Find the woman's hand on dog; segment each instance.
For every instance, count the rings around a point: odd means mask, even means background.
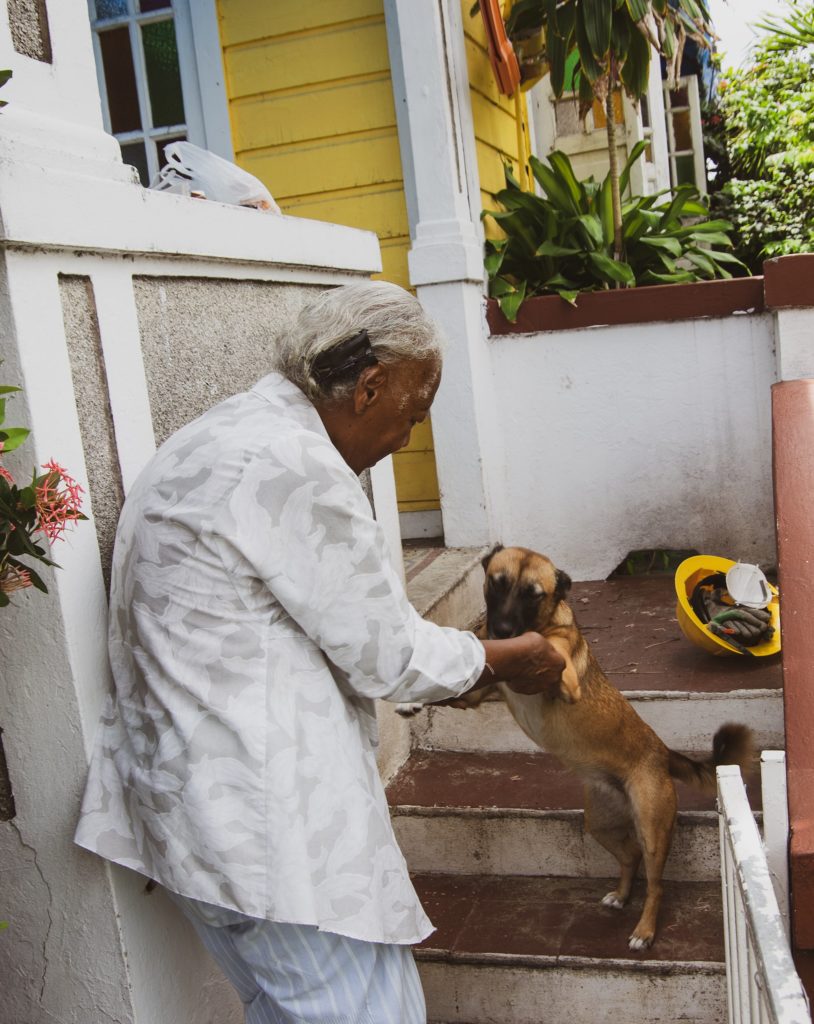
[[[476,686],[487,685],[496,681],[504,681],[515,692],[526,695],[543,694],[553,697],[558,694],[563,671],[565,667],[565,658],[538,632],[526,632],[519,636],[506,639],[482,639],[486,654],[487,668]]]

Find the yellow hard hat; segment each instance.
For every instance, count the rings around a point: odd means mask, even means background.
[[[734,655],[742,653],[722,639],[710,632],[697,616],[691,605],[692,594],[698,584],[707,577],[719,573],[725,573],[738,563],[730,559],[712,555],[698,555],[685,559],[678,567],[675,574],[675,586],[677,598],[676,614],[681,630],[690,641],[712,654],[718,656]],[[770,583],[771,598],[767,606],[774,631],[773,636],[767,641],[747,649],[752,656],[766,656],[778,653],[781,649],[779,598],[777,588]]]

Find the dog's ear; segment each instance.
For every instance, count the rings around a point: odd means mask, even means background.
[[[570,590],[572,585],[572,581],[569,575],[562,570],[556,568],[555,575],[556,582],[554,596],[559,600],[563,600]]]
[[[497,553],[504,549],[503,544],[497,543],[482,559],[482,564],[484,571],[486,571],[491,560]]]

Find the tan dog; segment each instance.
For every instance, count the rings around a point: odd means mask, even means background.
[[[526,549],[498,547],[484,559],[487,619],[485,631],[488,638],[506,638],[533,630],[542,633],[567,660],[558,695],[520,695],[503,683],[496,684],[519,726],[536,743],[584,779],[585,829],[619,861],[621,872],[618,887],[603,898],[602,904],[619,909],[626,904],[640,862],[643,858],[648,886],[643,912],[628,941],[632,949],[644,949],[653,942],[662,890],[662,875],[671,844],[677,805],[674,778],[710,792],[716,791],[715,766],[732,763],[748,769],[753,758],[751,731],[746,726],[729,724],[720,728],[714,738],[712,756],[700,763],[668,748],[603,674],[579,628],[565,598],[572,580],[545,556]],[[457,701],[456,706],[474,706],[488,695],[487,687]]]

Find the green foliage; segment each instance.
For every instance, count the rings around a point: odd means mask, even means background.
[[[46,472],[38,475],[35,470],[28,484],[20,488],[0,460],[0,608],[10,604],[9,594],[32,586],[47,593],[45,584],[28,560],[32,559],[48,566],[55,566],[42,542],[43,537],[52,541],[60,537],[66,523],[86,519],[80,511],[82,490],[54,461],[43,466]],[[6,396],[22,390],[15,386],[0,386],[0,457],[18,448],[30,434],[28,428],[5,426]]]
[[[652,44],[667,63],[669,77],[676,78],[686,38],[692,38],[705,47],[709,45],[711,21],[706,0],[516,0],[506,20],[506,30],[516,50],[523,48],[524,41],[541,30],[545,59],[550,68],[553,92],[559,97],[563,88],[565,64],[572,53],[578,54],[577,80],[583,110],[590,106],[594,95],[602,101],[608,89],[621,84],[634,99],[640,99],[647,87]],[[478,3],[470,13],[477,13]]]
[[[754,63],[743,70],[729,70],[721,83],[720,104],[732,177],[716,199],[716,209],[730,218],[734,226],[738,254],[757,273],[763,260],[771,256],[814,251],[814,3],[791,4],[788,18],[768,23],[776,28],[756,49]]]
[[[496,297],[506,318],[513,322],[525,297],[554,293],[574,304],[579,292],[651,284],[678,283],[732,276],[731,269],[745,269],[730,251],[729,222],[708,219],[708,205],[693,186],[685,185],[674,192],[627,199],[622,205],[623,260],[613,260],[614,231],[612,214],[610,173],[600,184],[592,178],[580,183],[566,155],[557,151],[550,153],[548,166],[531,157],[531,166],[543,196],[524,191],[506,168],[506,187],[494,196],[504,209],[482,213],[493,218],[507,237],[487,241],[485,263],[488,275],[490,296]],[[640,142],[634,148],[619,178],[622,191],[627,187],[631,168],[646,146]]]
[[[0,88],[6,84],[12,76],[13,72],[7,69],[5,70],[0,70]],[[0,108],[8,105],[8,101],[0,100]]]

